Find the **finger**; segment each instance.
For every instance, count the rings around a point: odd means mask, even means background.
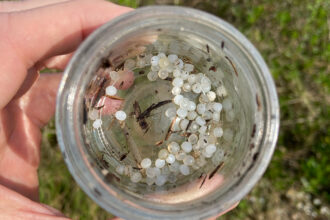
[[[57,90],[61,78],[61,74],[42,74],[28,92],[20,98],[9,103],[0,113],[0,125],[1,129],[0,136],[1,146],[9,146],[0,155],[3,158],[0,158],[0,184],[12,189],[34,200],[38,200],[38,177],[36,173],[40,158],[40,141],[41,137],[40,128],[46,124],[53,115],[55,110],[55,102]]]
[[[3,12],[15,12],[24,10],[28,10],[34,8],[45,6],[62,2],[68,1],[70,0],[28,0],[24,1],[20,1],[8,2],[9,1],[4,2],[0,2],[0,13]]]
[[[1,22],[0,23],[0,38],[5,40],[0,41],[0,60],[7,60],[4,64],[0,66],[0,94],[7,94],[0,98],[0,109],[4,107],[13,97],[24,80],[27,75],[26,70],[32,67],[37,61],[45,59],[49,57],[72,52],[91,31],[112,18],[130,10],[129,8],[119,6],[99,0],[81,0],[79,1],[70,1],[22,12],[6,15],[4,14],[0,15]]]
[[[21,58],[24,58],[25,63],[32,65],[41,59],[67,53],[73,51],[89,33],[97,27],[109,20],[121,14],[130,10],[130,9],[112,4],[104,1],[96,0],[81,0],[77,1],[70,1],[41,8],[17,13],[13,16],[9,17],[10,26],[8,32],[12,43],[16,44],[17,53],[21,54]],[[26,37],[23,41],[22,37]]]
[[[70,53],[68,54],[60,55],[50,58],[41,63],[42,67],[40,68],[45,68],[61,70],[63,71],[70,60],[72,58],[73,54],[74,53]]]
[[[62,75],[62,73],[42,73],[36,82],[26,94],[20,98],[20,107],[33,122],[41,128],[52,118],[55,112],[56,97],[58,88]]]

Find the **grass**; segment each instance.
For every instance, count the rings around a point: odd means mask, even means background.
[[[232,24],[248,37],[261,53],[269,66],[275,80],[280,101],[281,111],[281,125],[279,138],[276,151],[269,167],[263,178],[253,190],[240,204],[236,209],[225,215],[222,219],[274,219],[278,216],[283,219],[324,219],[328,218],[319,211],[324,207],[329,207],[330,199],[330,107],[330,67],[329,20],[327,13],[330,8],[326,0],[299,0],[281,1],[269,0],[235,1],[221,0],[191,1],[185,0],[167,1],[143,0],[139,1],[119,0],[114,2],[132,7],[136,7],[160,2],[198,8],[216,15]],[[57,147],[54,126],[51,122],[44,130],[41,165],[39,172],[41,201],[58,209],[74,219],[105,219],[111,216],[96,205],[80,190],[68,172]],[[321,204],[314,202],[316,198],[321,200]]]

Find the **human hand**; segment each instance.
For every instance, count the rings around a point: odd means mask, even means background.
[[[81,0],[77,1],[57,0],[31,0],[19,2],[0,2],[0,9],[0,95],[0,198],[0,216],[8,219],[21,218],[48,218],[61,214],[57,211],[32,201],[38,201],[38,177],[37,173],[40,157],[40,145],[41,137],[40,128],[46,124],[54,114],[56,92],[62,74],[43,74],[39,76],[39,71],[45,67],[63,70],[72,53],[88,34],[107,21],[132,9],[118,6],[101,0]]]
[[[93,30],[109,20],[132,9],[118,6],[101,0],[31,0],[20,2],[0,2],[0,58],[2,62],[0,69],[0,119],[0,219],[41,219],[66,218],[58,211],[45,205],[38,203],[38,177],[37,173],[40,157],[40,145],[41,137],[40,128],[46,124],[54,114],[56,92],[62,74],[43,74],[39,76],[39,71],[45,68],[52,68],[63,70],[75,49]]]

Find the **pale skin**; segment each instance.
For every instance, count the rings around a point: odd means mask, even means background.
[[[95,29],[106,22],[133,9],[116,5],[100,0],[28,0],[19,2],[0,2],[0,107],[0,219],[68,219],[63,214],[56,210],[39,202],[38,188],[39,186],[37,170],[39,165],[40,157],[41,128],[53,117],[55,109],[55,100],[58,86],[61,78],[61,74],[39,74],[39,71],[47,67],[63,70],[74,51],[85,38]]]

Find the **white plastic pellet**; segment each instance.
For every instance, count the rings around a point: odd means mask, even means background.
[[[205,120],[201,117],[199,115],[195,120],[198,125],[202,126],[206,124]]]
[[[202,103],[201,103],[197,105],[196,109],[197,113],[202,114],[200,115],[204,114],[205,110],[206,112],[206,105]]]
[[[182,71],[181,74],[181,76],[180,76],[183,80],[187,80],[190,74],[188,74],[190,73],[186,71]]]
[[[93,123],[93,127],[96,129],[101,127],[102,123],[102,120],[100,119],[96,119]]]
[[[163,58],[167,58],[166,57],[165,53],[162,52],[157,55],[159,58],[159,59]]]
[[[209,99],[207,95],[205,94],[201,94],[199,98],[199,102],[202,103],[208,103],[209,101]]]
[[[110,85],[111,86],[106,87],[106,95],[111,96],[112,96],[116,95],[117,91],[117,90],[114,86]]]
[[[194,157],[193,157],[190,155],[186,155],[184,159],[183,158],[183,163],[188,166],[192,166],[193,165],[195,161]]]
[[[176,105],[180,105],[180,104],[184,97],[181,95],[176,95],[173,100]]]
[[[214,101],[216,97],[216,93],[212,91],[208,91],[210,92],[207,92],[207,96],[210,102],[213,102]]]
[[[186,130],[189,123],[189,120],[185,119],[183,119],[182,121],[181,119],[180,126],[181,130],[185,131]]]
[[[217,142],[217,137],[216,137],[212,134],[211,133],[208,137],[208,143],[211,144],[216,144]]]
[[[190,92],[191,90],[191,85],[188,83],[184,83],[182,87],[183,91],[186,92]]]
[[[165,112],[165,116],[171,119],[175,117],[176,115],[176,108],[175,107],[172,107],[168,108]]]
[[[218,112],[214,112],[212,116],[212,120],[216,122],[219,122],[220,120],[220,113]]]
[[[157,158],[159,159],[156,159],[155,163],[155,167],[160,168],[164,167],[165,165],[165,160],[161,159]]]
[[[173,79],[172,84],[174,87],[182,87],[184,83],[182,78],[177,77]]]
[[[121,110],[120,110],[116,112],[115,115],[116,119],[120,121],[122,121],[126,119],[126,117],[127,117],[125,112]]]
[[[222,85],[218,87],[216,91],[216,92],[219,97],[223,97],[222,98],[227,96],[227,91],[224,86],[222,86]]]
[[[189,101],[188,107],[188,111],[194,111],[196,108],[196,103],[192,101]]]
[[[181,76],[181,70],[177,69],[174,69],[173,73],[173,77],[178,78]]]
[[[189,130],[194,133],[195,132],[197,132],[199,128],[199,126],[196,122],[192,122],[191,126],[190,126]]]
[[[196,144],[198,140],[198,138],[196,134],[192,134],[188,137],[188,141],[192,144]]]
[[[197,117],[197,113],[194,111],[190,111],[189,113],[188,111],[187,118],[189,120],[193,120]]]
[[[150,167],[152,162],[151,159],[147,158],[144,158],[141,162],[141,167],[145,169]]]
[[[180,103],[180,107],[183,109],[188,110],[189,108],[190,103],[189,99],[185,98],[184,97]]]
[[[176,159],[176,160],[181,161],[183,160],[186,154],[184,151],[180,151],[175,155]]]
[[[222,108],[222,104],[217,102],[214,102],[212,106],[213,111],[216,112],[221,112]]]
[[[141,173],[137,172],[134,172],[131,176],[131,178],[130,178],[132,182],[137,183],[141,181],[142,177]]]
[[[177,115],[181,118],[182,118],[182,119],[186,117],[188,113],[186,109],[179,108],[177,111]]]
[[[181,92],[181,88],[179,87],[173,87],[171,92],[172,92],[173,95],[179,95]]]
[[[167,159],[166,157],[166,162],[170,164],[174,163],[175,161],[176,160],[174,155],[172,154],[168,154]]]
[[[89,111],[88,116],[91,120],[96,120],[98,118],[99,112],[97,109],[93,109]]]
[[[185,64],[184,66],[184,70],[188,72],[192,72],[194,69],[194,65],[190,64]]]
[[[152,71],[150,71],[147,75],[148,80],[151,81],[156,81],[158,77],[158,72]]]
[[[223,134],[223,129],[220,127],[216,127],[213,131],[213,135],[216,137],[221,137]]]
[[[168,151],[173,154],[175,154],[179,152],[180,148],[179,144],[176,142],[171,142],[168,146]]]
[[[166,159],[168,155],[168,151],[165,149],[161,149],[158,154],[158,158],[162,159]]]
[[[200,127],[199,130],[200,135],[201,134],[205,134],[207,130],[207,127],[204,125]]]
[[[184,65],[183,61],[181,59],[177,59],[174,64],[178,69],[182,69]]]
[[[135,61],[132,59],[127,59],[124,63],[124,68],[127,69],[132,70],[135,66]]]
[[[178,58],[179,57],[175,54],[170,54],[169,56],[168,54],[168,59],[170,63],[175,63],[175,62]]]
[[[121,175],[123,175],[125,170],[125,166],[123,165],[118,165],[116,168],[116,172]]]
[[[152,178],[153,178],[157,175],[156,174],[155,168],[151,167],[150,167],[146,169],[146,173],[147,177]]]
[[[191,74],[187,77],[189,78],[187,79],[189,84],[192,85],[196,82],[196,78],[197,78],[195,74]]]
[[[196,83],[192,85],[192,91],[197,94],[201,93],[202,92],[202,88],[200,83]]]
[[[155,183],[157,186],[161,186],[165,184],[166,182],[166,176],[162,175],[161,175],[157,176],[157,177],[155,181]]]
[[[186,141],[182,143],[181,146],[182,150],[187,153],[190,153],[192,149],[192,144],[189,142]]]
[[[150,186],[155,182],[155,178],[151,178],[147,177],[146,179],[146,183]]]
[[[208,111],[205,111],[203,115],[202,114],[202,118],[205,120],[208,120],[212,119],[213,115],[212,112]]]
[[[160,69],[158,73],[158,75],[160,79],[166,79],[169,75],[168,71],[163,69]]]
[[[157,66],[159,62],[159,57],[157,56],[153,56],[151,59],[151,65],[153,66]]]
[[[158,65],[159,65],[161,69],[163,69],[167,68],[170,64],[169,60],[165,57],[164,58],[160,58],[159,61]]]
[[[213,154],[216,150],[216,146],[213,144],[209,144],[211,145],[207,145],[205,149],[205,150],[207,154]]]
[[[183,164],[184,165],[180,165],[180,168],[179,168],[182,175],[186,175],[185,176],[190,174],[190,170],[188,166]]]
[[[212,158],[212,160],[213,164],[218,165],[222,160],[223,162],[224,157],[224,153],[223,150],[219,149],[214,153],[214,154]]]

